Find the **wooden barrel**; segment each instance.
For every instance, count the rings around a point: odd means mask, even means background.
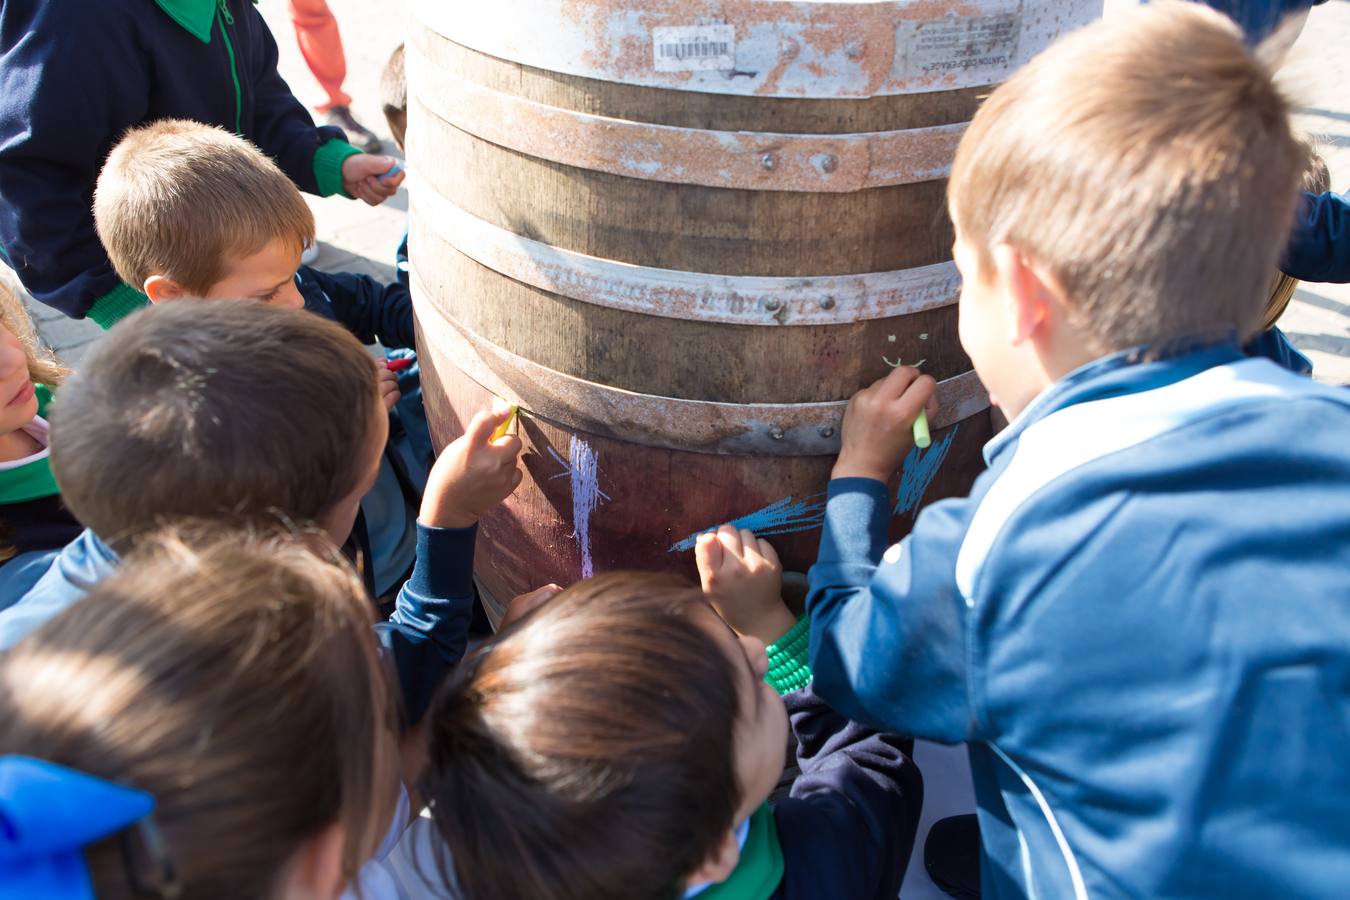
[[[1101,0],[798,2],[755,0],[501,0],[473,8],[429,0],[418,5],[407,44],[412,274],[426,402],[436,442],[443,446],[496,394],[521,406],[527,477],[514,497],[482,520],[476,571],[487,593],[500,600],[552,580],[563,584],[614,568],[669,569],[693,575],[692,541],[702,531],[733,520],[773,538],[787,568],[805,571],[814,558],[844,401],[902,361],[938,378],[940,406],[929,450],[910,453],[897,480],[893,535],[904,534],[921,504],[965,491],[982,466],[979,450],[990,434],[987,396],[958,344],[955,303],[959,288],[943,191],[952,153],[982,96],[1057,35],[1100,15]]]

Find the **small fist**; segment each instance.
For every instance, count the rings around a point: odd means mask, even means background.
[[[356,154],[345,158],[341,170],[344,190],[351,196],[361,200],[372,206],[377,206],[396,193],[407,173],[400,172],[384,180],[379,177],[390,172],[398,162],[392,157],[378,155]]]
[[[551,583],[533,591],[514,597],[508,604],[499,628],[503,629],[525,617],[557,596],[563,589],[559,585]]]
[[[766,645],[774,643],[793,627],[795,619],[781,597],[781,564],[773,547],[747,529],[738,530],[730,525],[723,525],[715,532],[700,535],[695,546],[695,557],[703,590],[719,614],[738,634],[756,636]]]
[[[447,446],[437,459],[430,472],[421,507],[420,520],[429,526],[462,528],[474,525],[482,513],[510,495],[524,477],[517,463],[523,444],[515,435],[506,435],[493,441],[491,437],[496,428],[508,420],[512,410],[505,408],[481,411],[472,418],[464,435]]]
[[[926,409],[931,417],[937,412],[934,379],[909,366],[899,366],[883,378],[855,394],[848,403],[842,425],[841,450],[832,473],[832,478],[861,477],[887,481],[899,465],[904,455],[913,445],[913,425],[920,412]]]
[[[387,410],[392,410],[401,396],[396,373],[386,368],[380,368],[378,372],[377,383],[381,398]]]

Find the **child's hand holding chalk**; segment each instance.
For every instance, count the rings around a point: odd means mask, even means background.
[[[425,525],[447,528],[465,528],[473,525],[481,514],[503,500],[512,493],[524,475],[518,465],[522,444],[518,437],[509,434],[493,437],[515,417],[514,409],[499,401],[492,410],[479,411],[469,422],[464,435],[447,445],[431,468],[418,519]]]
[[[936,381],[911,366],[899,366],[885,377],[857,393],[849,402],[842,425],[841,450],[832,473],[832,478],[861,477],[887,482],[910,448],[928,439],[927,412],[937,410],[935,398]]]
[[[378,180],[383,183],[388,183],[405,171],[405,167],[403,163],[399,161],[395,161],[393,165],[382,175],[378,176]]]

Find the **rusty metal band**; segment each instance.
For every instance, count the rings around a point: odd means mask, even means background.
[[[552,71],[606,81],[719,94],[817,98],[857,98],[958,89],[999,83],[1060,35],[1102,16],[1103,0],[677,0],[568,0],[501,0],[472,6],[438,0],[415,0],[413,19],[453,42],[499,58]],[[703,57],[703,47],[684,58],[679,35],[713,35],[717,56]]]
[[[521,357],[480,337],[437,308],[415,276],[412,285],[415,308],[426,345],[418,349],[432,354],[437,366],[452,365],[486,390],[559,427],[582,430],[644,446],[708,454],[774,456],[826,456],[840,452],[839,430],[847,401],[782,404],[742,404],[682,399],[632,392],[570,376]],[[937,393],[940,409],[929,425],[937,430],[975,415],[988,407],[988,394],[973,371],[939,382]]]
[[[410,202],[414,217],[461,254],[498,273],[527,285],[585,303],[646,315],[740,325],[773,326],[835,325],[899,316],[950,305],[958,299],[961,276],[951,262],[894,271],[837,276],[792,277],[732,276],[631,265],[569,251],[530,239],[468,214],[445,198],[429,182],[410,171]]]
[[[842,134],[795,134],[743,131],[717,131],[661,125],[593,115],[555,107],[453,78],[410,45],[405,58],[411,84],[417,84],[416,99],[430,112],[451,125],[488,142],[534,157],[584,169],[643,180],[745,190],[811,192],[846,192],[946,178],[967,122],[897,131]]]

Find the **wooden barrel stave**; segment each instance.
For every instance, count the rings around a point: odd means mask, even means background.
[[[482,516],[477,574],[490,596],[499,602],[549,582],[569,584],[585,571],[581,539],[574,535],[574,479],[560,460],[571,462],[573,441],[583,441],[596,458],[596,487],[606,495],[591,514],[585,531],[592,572],[629,568],[675,571],[695,578],[692,552],[678,545],[717,523],[745,516],[784,501],[801,505],[803,513],[783,526],[798,529],[770,536],[787,570],[805,572],[813,562],[819,540],[818,507],[834,458],[827,456],[737,457],[644,447],[530,417],[523,419],[519,432],[526,449],[522,460],[528,476],[508,503]],[[493,394],[460,375],[452,360],[427,341],[422,357],[425,403],[439,414],[432,417],[433,437],[439,447],[458,436],[474,413],[492,402]],[[988,414],[981,413],[934,433],[934,446],[941,451],[948,436],[955,434],[943,463],[922,494],[923,503],[963,493],[969,486],[969,473],[978,469],[980,448],[991,434]],[[892,517],[891,532],[896,540],[908,531],[917,508],[911,507]],[[501,606],[489,606],[494,622],[501,614]],[[898,474],[890,486],[894,497],[901,479]]]
[[[970,368],[957,339],[955,306],[947,306],[895,319],[881,319],[827,327],[739,327],[629,313],[584,303],[507,279],[460,254],[420,220],[414,219],[410,240],[423,253],[418,272],[444,312],[488,340],[554,370],[637,392],[715,401],[792,403],[839,399],[890,371],[885,359],[925,363],[923,369],[941,380]],[[815,366],[812,379],[784,379],[782,370],[785,359]],[[715,360],[733,361],[725,366],[710,365]]]

